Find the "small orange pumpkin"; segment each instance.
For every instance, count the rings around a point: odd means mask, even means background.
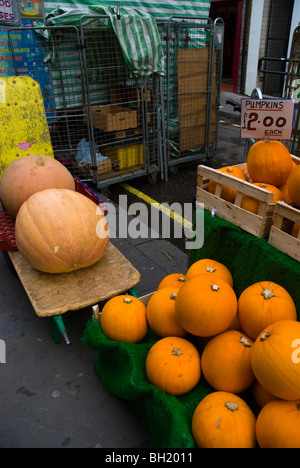
[[[257,214],[259,210],[259,207],[261,202],[257,199],[248,195],[244,194],[243,193],[241,204],[241,208],[246,209],[244,210],[249,211],[252,213]],[[265,183],[253,183],[253,186],[254,185],[269,191],[273,193],[274,194],[273,198],[272,203],[275,203],[283,199],[283,196],[280,190],[276,187],[272,185]]]
[[[293,401],[286,401],[275,399],[264,406],[258,415],[256,425],[256,434],[258,443],[260,448],[291,448],[300,448],[300,399]]]
[[[166,287],[171,287],[180,288],[185,282],[185,275],[178,273],[172,273],[163,278],[159,284],[157,289],[159,290],[160,289]]]
[[[220,168],[217,170],[224,173],[242,180],[247,181],[247,176],[244,171],[240,168],[236,166],[225,166],[227,167]],[[234,189],[230,187],[223,185],[222,186],[221,193],[220,197],[225,200],[229,202],[233,203],[235,199],[237,191]],[[216,182],[212,180],[210,180],[208,184],[208,190],[209,192],[214,194],[216,189]]]
[[[151,348],[146,359],[146,372],[149,382],[168,394],[175,395],[181,395],[186,393],[193,389],[199,381],[201,376],[201,362],[200,355],[196,348],[192,343],[185,339],[180,337],[165,337],[155,343]]]
[[[175,310],[177,319],[180,325],[189,332],[196,336],[209,337],[219,334],[226,330],[232,324],[237,312],[237,299],[234,290],[227,282],[220,278],[212,278],[209,274],[197,276],[190,278],[179,291],[175,305]]]
[[[129,343],[138,343],[144,338],[148,330],[146,307],[140,299],[129,295],[120,295],[112,298],[105,304],[101,313],[100,318],[101,327],[105,335],[109,337],[111,340]]]
[[[267,391],[277,397],[286,400],[296,400],[300,398],[300,351],[299,347],[300,343],[300,322],[288,320],[284,320],[275,323],[266,328],[257,338],[252,348],[251,359],[252,368],[256,378]]]
[[[219,391],[208,394],[197,406],[192,417],[192,434],[196,443],[199,448],[256,448],[257,444],[255,431],[256,423],[256,419],[252,411],[244,400],[233,393]]]
[[[253,383],[255,379],[251,365],[251,351],[253,342],[249,337],[235,330],[231,330],[222,333],[209,341],[205,347],[201,358],[203,375],[207,381],[215,390],[236,393],[240,393],[248,389]]]
[[[247,168],[250,178],[255,182],[260,182],[270,184],[278,187],[286,182],[293,168],[293,161],[290,153],[282,142],[275,140],[262,140],[253,144],[250,148],[247,157]]]
[[[300,223],[295,222],[293,225],[292,229],[291,234],[293,237],[298,238],[300,227]]]
[[[77,192],[65,189],[46,189],[34,194],[22,204],[17,216],[15,226],[15,236],[18,249],[32,267],[47,273],[65,273],[93,265],[101,259],[105,253],[109,242],[109,231],[106,219],[101,211],[92,200]]]
[[[22,204],[33,194],[42,190],[52,188],[62,188],[71,190],[75,190],[75,183],[73,177],[66,167],[54,158],[43,155],[28,155],[15,160],[10,163],[4,172],[0,181],[0,197],[5,208],[12,216],[16,216]]]
[[[251,338],[255,340],[261,331],[273,323],[282,320],[297,320],[297,313],[295,304],[291,296],[285,288],[273,282],[265,281],[261,281],[251,285],[243,291],[238,300],[238,317],[242,330]]]
[[[260,409],[268,403],[273,400],[277,398],[269,392],[261,385],[259,381],[255,380],[254,384],[252,385],[251,392],[254,400],[256,404]]]
[[[159,337],[174,336],[179,336],[183,337],[187,335],[187,332],[178,322],[175,315],[175,304],[179,288],[166,287],[158,290],[152,295],[147,305],[147,317],[149,324],[152,329]]]
[[[295,168],[296,169],[298,167],[297,165],[293,160],[293,168],[286,182],[278,187],[281,192],[283,197],[283,201],[288,204],[292,204],[293,202],[289,195],[288,188],[288,182]]]
[[[188,270],[186,274],[186,281],[193,277],[198,275],[207,274],[211,275],[211,277],[215,277],[220,278],[227,282],[231,286],[233,287],[233,278],[231,273],[229,269],[223,264],[215,260],[211,259],[205,259],[201,259],[193,263]]]
[[[289,196],[293,202],[294,203],[299,207],[300,207],[300,165],[298,165],[293,171],[288,180],[288,190]]]

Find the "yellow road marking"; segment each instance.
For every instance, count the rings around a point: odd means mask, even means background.
[[[173,211],[169,209],[165,206],[159,203],[147,195],[135,188],[126,183],[122,183],[121,186],[126,190],[135,195],[158,210],[162,212],[168,216],[176,222],[180,224],[184,227],[186,227],[191,230],[193,230],[193,225],[192,223]]]

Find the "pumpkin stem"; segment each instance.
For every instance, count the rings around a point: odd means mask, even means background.
[[[241,336],[240,340],[240,344],[241,342],[244,346],[245,347],[251,347],[251,344],[247,338],[243,336]]]
[[[181,349],[179,348],[175,348],[172,350],[172,354],[178,356],[182,355],[183,353]]]
[[[268,187],[267,186],[266,184],[262,183],[259,185],[259,187],[264,188]]]
[[[44,166],[45,164],[44,159],[40,156],[39,156],[36,162],[36,165],[39,166]]]
[[[128,297],[124,298],[123,302],[127,304],[130,304],[132,301],[132,299]]]
[[[261,342],[265,341],[270,337],[270,333],[269,332],[265,332],[262,336],[261,334],[260,340]]]
[[[170,299],[172,300],[176,300],[177,296],[177,293],[173,293],[170,295]]]
[[[225,407],[232,412],[233,412],[239,409],[239,406],[237,402],[227,401],[229,402],[225,403]]]
[[[234,172],[233,168],[231,167],[229,167],[225,170],[230,173]]]
[[[213,267],[206,267],[206,271],[212,273],[213,273],[217,270]]]
[[[275,296],[273,292],[273,290],[265,288],[263,288],[263,290],[261,294],[264,298],[265,299],[269,299]]]
[[[212,291],[218,291],[219,290],[219,286],[215,284],[213,285],[211,285],[211,287]]]
[[[181,282],[185,282],[185,278],[183,277],[181,277],[177,279],[179,280],[177,281]]]

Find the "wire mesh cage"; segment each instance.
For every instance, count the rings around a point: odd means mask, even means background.
[[[224,23],[219,19],[214,22],[208,18],[173,17],[167,24],[166,42],[167,64],[167,78],[165,84],[168,153],[167,164],[169,168],[180,163],[202,159],[206,159],[212,156],[217,143],[218,116],[220,97],[220,88],[222,69]]]

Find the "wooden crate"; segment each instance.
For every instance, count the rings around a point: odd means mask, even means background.
[[[280,201],[276,203],[273,222],[271,227],[268,242],[282,252],[300,262],[300,230],[298,234],[298,238],[292,237],[291,232],[294,222],[300,223],[300,210],[297,208]]]
[[[137,127],[137,111],[128,108],[115,105],[105,105],[103,106],[95,106],[91,108],[93,127],[97,128],[106,132],[119,131]]]
[[[272,202],[274,195],[273,193],[254,185],[250,183],[208,167],[201,165],[198,166],[197,199],[197,203],[203,203],[205,209],[210,211],[215,210],[215,215],[225,220],[258,237],[268,237],[273,220],[273,216],[276,204]],[[240,207],[243,194],[249,195],[260,201],[260,206],[257,214],[251,213]],[[237,194],[234,203],[227,202],[220,197],[222,184],[237,190]],[[216,182],[215,194],[208,192],[208,178]],[[245,170],[246,164],[236,165]]]

